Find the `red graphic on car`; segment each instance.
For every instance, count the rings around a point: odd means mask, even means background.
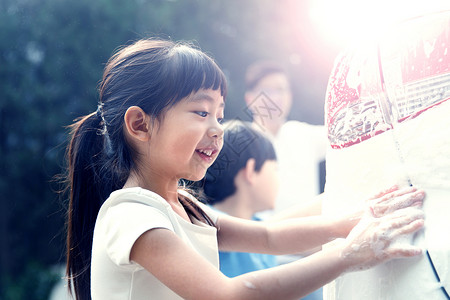
[[[409,20],[406,27],[399,24],[397,30],[387,34],[380,40],[374,41],[366,47],[359,46],[346,52],[336,59],[335,65],[329,80],[325,107],[329,138],[332,148],[344,148],[359,143],[376,135],[392,129],[399,123],[415,118],[423,112],[449,100],[450,96],[450,20],[447,13],[434,18],[433,24],[426,23],[427,29],[418,32],[411,29],[421,26],[422,19]],[[411,26],[414,22],[419,24]]]

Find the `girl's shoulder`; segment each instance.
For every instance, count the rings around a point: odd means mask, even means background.
[[[126,188],[114,191],[103,204],[102,207],[103,209],[118,205],[124,203],[134,203],[152,206],[156,208],[166,209],[170,207],[166,200],[156,193],[149,190],[144,189],[140,187],[134,187],[130,188]]]
[[[101,215],[106,212],[109,208],[124,204],[139,204],[153,207],[161,211],[165,214],[172,214],[172,209],[169,203],[162,197],[158,194],[149,190],[139,187],[133,187],[131,188],[126,188],[114,191],[110,196],[103,204],[98,215]],[[196,207],[200,208],[200,211],[205,213],[211,220],[213,224],[217,224],[217,213],[216,213],[206,205],[201,202],[193,195],[187,191],[179,188],[178,192],[180,196],[188,199]]]

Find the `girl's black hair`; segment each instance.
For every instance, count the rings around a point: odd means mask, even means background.
[[[201,89],[219,90],[225,99],[227,89],[225,76],[215,62],[208,56],[191,45],[164,40],[145,39],[123,48],[113,55],[106,65],[102,80],[99,86],[99,103],[98,110],[80,119],[71,126],[71,138],[67,152],[68,169],[67,180],[69,184],[70,198],[67,216],[67,273],[69,290],[74,292],[77,299],[91,299],[90,290],[90,270],[93,233],[97,215],[102,204],[112,192],[123,187],[131,171],[140,172],[135,162],[137,155],[124,136],[123,131],[125,113],[130,106],[139,106],[154,120],[161,120],[168,109],[184,98]],[[185,197],[179,197],[185,207],[191,208],[194,203],[184,201]]]

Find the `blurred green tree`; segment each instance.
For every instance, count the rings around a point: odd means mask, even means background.
[[[64,208],[55,191],[60,187],[51,185],[52,178],[61,171],[64,153],[65,128],[74,118],[96,107],[96,85],[101,75],[102,65],[116,46],[134,37],[133,26],[136,7],[125,2],[119,10],[110,1],[10,1],[2,0],[0,12],[0,127],[0,166],[1,170],[0,189],[0,235],[1,295],[13,299],[32,299],[37,296],[36,289],[30,289],[31,275],[42,276],[42,271],[30,272],[30,266],[47,266],[63,260],[64,238]],[[8,294],[7,288],[16,291]]]

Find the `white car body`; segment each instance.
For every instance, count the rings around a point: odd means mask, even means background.
[[[335,197],[326,201],[323,206],[324,214],[334,214],[360,205],[367,197],[396,184],[403,186],[410,184],[425,190],[427,195],[424,203],[425,219],[425,229],[416,234],[398,242],[418,245],[424,249],[424,255],[415,258],[397,259],[365,271],[344,274],[324,288],[324,300],[360,300],[405,299],[409,300],[438,299],[449,299],[446,293],[450,292],[450,89],[450,11],[415,18],[395,26],[376,41],[348,52],[338,58],[330,78],[326,102],[326,120],[330,142],[326,160],[326,180],[325,191]]]

